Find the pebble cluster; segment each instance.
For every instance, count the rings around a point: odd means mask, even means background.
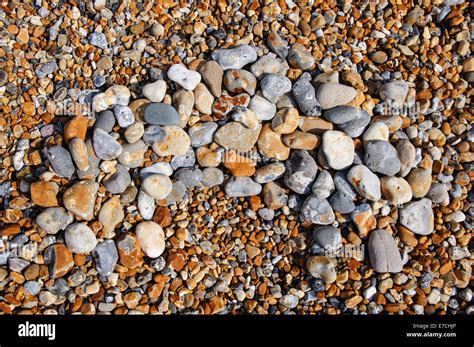
[[[0,312],[11,314],[83,314],[228,313],[421,314],[472,313],[472,216],[473,138],[471,101],[474,63],[471,56],[469,4],[461,0],[436,0],[414,4],[303,1],[203,2],[191,7],[185,3],[98,1],[83,2],[34,1],[29,4],[14,1],[0,8],[0,100],[2,111],[0,131]]]

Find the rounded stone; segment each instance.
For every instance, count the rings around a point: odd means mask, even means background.
[[[306,263],[306,267],[311,276],[322,279],[326,284],[329,284],[335,282],[337,277],[337,274],[335,266],[331,259],[325,256],[313,256],[308,259]]]
[[[147,222],[142,222],[137,225],[135,232],[140,244],[141,248],[146,255],[151,258],[157,258],[164,252],[165,248],[165,235],[160,225],[154,222],[150,221],[145,221]]]
[[[68,226],[65,231],[65,241],[66,245],[73,253],[84,254],[88,254],[93,251],[97,244],[97,240],[94,233],[86,224],[80,223],[75,223]]]
[[[329,130],[324,133],[322,137],[322,150],[326,158],[328,164],[332,169],[336,170],[340,170],[344,169],[348,167],[353,164],[354,159],[355,149],[353,140],[348,136],[344,133],[340,131]]]
[[[164,175],[157,174],[153,174],[146,177],[142,182],[142,189],[150,196],[157,200],[165,199],[170,193],[172,189],[172,183],[169,177]]]
[[[178,125],[180,121],[180,118],[178,113],[174,107],[170,105],[162,103],[149,103],[145,108],[144,115],[144,119],[147,123],[155,125]]]

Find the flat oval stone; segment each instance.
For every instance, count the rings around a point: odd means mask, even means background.
[[[287,57],[289,64],[293,67],[297,69],[305,70],[309,70],[313,68],[315,64],[315,60],[310,51],[303,46],[299,44],[293,44],[290,49],[288,53],[288,57]]]
[[[97,240],[93,232],[86,224],[80,223],[75,223],[70,225],[66,228],[65,235],[65,242],[67,247],[74,253],[83,254],[87,254],[93,251],[97,244]]]
[[[328,110],[324,113],[324,117],[330,121],[334,124],[336,124],[338,128],[349,136],[353,138],[360,136],[363,132],[365,128],[369,123],[371,118],[367,112],[363,110],[350,106],[341,106]]]
[[[222,170],[213,167],[209,167],[202,170],[202,183],[207,187],[212,187],[223,184],[224,179],[224,175],[222,171]]]
[[[181,168],[175,172],[175,177],[184,184],[187,189],[192,188],[196,186],[201,182],[202,178],[202,171],[197,167],[194,167],[190,168]]]
[[[407,181],[400,177],[391,177],[387,176],[380,179],[382,191],[385,197],[391,204],[396,205],[400,205],[411,201],[412,197],[412,189]]]
[[[148,148],[148,146],[142,141],[140,140],[136,142],[131,144],[130,143],[126,143],[122,145],[122,150],[121,154],[116,159],[123,165],[130,168],[134,168],[142,166],[144,160],[144,156]]]
[[[250,72],[245,70],[239,69],[230,69],[226,71],[223,79],[224,85],[227,90],[232,93],[242,93],[244,92],[250,95],[254,95],[257,84],[257,80],[255,76]]]
[[[116,105],[114,108],[114,114],[120,127],[125,128],[131,125],[135,122],[135,119],[133,111],[127,106],[120,105]]]
[[[283,176],[286,170],[286,168],[284,164],[280,162],[276,162],[264,166],[257,169],[253,179],[258,183],[262,184],[270,182],[275,180]]]
[[[166,95],[167,86],[166,82],[163,80],[157,80],[157,81],[144,85],[142,89],[142,93],[146,98],[152,102],[160,102],[164,99],[165,93]]]
[[[320,85],[316,93],[316,97],[321,106],[322,110],[330,109],[339,106],[344,105],[352,101],[356,96],[356,90],[352,87],[337,83],[325,82]]]
[[[255,63],[251,65],[250,70],[254,76],[259,79],[266,74],[273,73],[280,74],[285,76],[287,72],[289,67],[286,61],[276,57],[275,53],[268,53],[258,59]]]
[[[337,190],[330,198],[329,200],[330,204],[334,210],[342,214],[348,214],[355,210],[355,205],[351,198],[339,190]]]
[[[431,234],[434,230],[434,215],[432,207],[432,201],[424,197],[423,199],[416,201],[410,203],[403,207],[399,212],[399,223],[413,232],[420,235],[427,235]]]
[[[153,217],[156,206],[156,204],[155,199],[147,194],[142,190],[138,193],[137,204],[137,206],[141,216],[144,220],[151,220]]]
[[[275,116],[276,112],[276,108],[275,104],[269,101],[265,98],[258,94],[253,96],[248,105],[248,108],[254,112],[257,117],[258,121],[264,121],[271,120]]]
[[[73,175],[75,171],[75,167],[71,156],[68,150],[60,146],[53,146],[48,149],[47,154],[48,159],[55,173],[60,176],[69,178]]]
[[[335,188],[334,182],[331,175],[327,170],[323,170],[318,176],[314,182],[312,189],[313,194],[319,198],[320,199],[325,199],[327,198],[334,192]]]
[[[390,273],[397,273],[402,271],[403,267],[401,256],[395,241],[388,231],[381,229],[377,229],[372,231],[369,238],[368,247],[370,262],[373,268],[376,272],[383,273],[389,272]]]
[[[174,107],[170,105],[162,103],[149,103],[145,108],[144,115],[144,119],[147,123],[155,125],[178,125],[180,121],[180,118],[178,113]]]
[[[222,89],[223,71],[222,67],[215,61],[207,61],[200,67],[199,71],[201,74],[202,78],[205,83],[209,88],[210,92],[216,97],[220,97],[222,93]]]
[[[367,166],[371,171],[376,172],[388,176],[392,176],[400,171],[400,161],[396,150],[389,142],[377,140],[368,142],[366,146],[366,151],[364,161]]]
[[[171,165],[167,162],[158,162],[140,170],[140,177],[142,180],[146,177],[152,174],[160,174],[168,176],[171,176],[173,173],[173,169]]]
[[[260,194],[261,190],[262,190],[262,186],[254,181],[249,177],[231,177],[227,182],[225,186],[225,193],[230,197],[241,197],[252,196]]]

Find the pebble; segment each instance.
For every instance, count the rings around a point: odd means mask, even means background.
[[[380,182],[382,191],[385,197],[391,204],[395,205],[399,205],[404,204],[412,200],[412,190],[409,183],[404,179],[400,177],[381,177]]]
[[[254,47],[244,44],[242,44],[234,48],[226,49],[220,49],[216,50],[211,54],[211,58],[219,63],[223,70],[234,69],[241,69],[247,64],[255,62],[257,59],[257,53]]]
[[[127,106],[120,105],[116,105],[114,108],[114,114],[117,121],[120,127],[125,128],[131,125],[135,122],[135,117],[132,110]]]
[[[180,121],[179,123],[180,127],[185,127],[188,122],[193,110],[195,99],[193,92],[182,89],[177,91],[173,95],[173,104],[179,115]]]
[[[290,149],[283,144],[281,140],[281,135],[278,133],[273,131],[271,126],[269,124],[265,124],[262,128],[257,142],[260,153],[268,158],[271,158],[279,160],[286,160],[290,153]]]
[[[312,69],[315,65],[315,61],[310,51],[303,46],[299,44],[293,44],[289,50],[287,58],[290,65],[294,68],[304,70],[308,70]]]
[[[163,126],[166,125],[178,125],[180,121],[180,118],[178,113],[174,107],[170,105],[162,103],[150,103],[145,107],[144,118],[145,121],[150,124]]]
[[[276,113],[275,117],[272,120],[272,129],[275,133],[282,134],[290,134],[295,131],[299,124],[299,111],[295,108],[284,108]]]
[[[431,170],[420,168],[414,168],[410,173],[407,178],[407,180],[412,190],[413,196],[415,198],[420,198],[425,197],[428,193],[430,189],[432,183]]]
[[[379,201],[381,198],[381,184],[378,176],[373,173],[370,169],[363,165],[356,165],[352,167],[348,173],[347,177],[349,181],[361,196],[372,201]]]
[[[47,62],[38,66],[35,70],[36,76],[40,79],[44,78],[49,75],[55,72],[59,69],[59,67],[56,62],[52,61],[54,62]]]
[[[416,201],[411,202],[400,209],[399,214],[399,222],[400,224],[416,234],[423,235],[427,235],[431,234],[434,230],[434,217],[431,200],[424,198],[423,199]]]
[[[173,169],[171,165],[167,162],[158,162],[140,170],[140,177],[142,180],[146,177],[152,174],[160,174],[168,176],[171,176],[173,173]]]
[[[331,175],[328,171],[324,170],[322,170],[315,180],[313,185],[312,188],[312,193],[319,199],[325,199],[329,197],[334,191],[335,189],[334,182]]]
[[[395,148],[388,142],[379,140],[374,141],[367,142],[364,161],[367,166],[371,171],[379,173],[388,176],[392,176],[399,172],[401,167],[397,152]]]
[[[286,205],[288,201],[288,196],[285,191],[280,185],[274,182],[269,182],[264,185],[263,190],[263,199],[268,209],[272,210],[276,210]]]
[[[93,146],[95,153],[100,159],[105,160],[111,160],[117,158],[121,154],[122,150],[122,146],[116,139],[100,128],[96,128],[93,132]]]
[[[399,174],[402,178],[403,177],[407,176],[415,165],[416,161],[416,150],[414,145],[408,140],[400,140],[397,144],[396,148],[400,162],[401,167]]]
[[[261,90],[264,97],[270,102],[275,103],[279,97],[285,94],[290,92],[292,89],[291,81],[286,77],[279,74],[266,74],[262,79],[260,83]]]
[[[336,125],[338,129],[339,129],[345,133],[349,136],[353,138],[359,137],[363,132],[366,127],[369,123],[371,119],[369,115],[366,111],[350,106],[339,106],[328,110],[324,113],[324,117],[331,122]]]
[[[321,138],[316,135],[299,131],[295,131],[290,134],[285,134],[282,139],[282,141],[284,144],[292,149],[312,150],[319,146],[321,142]]]
[[[330,197],[329,202],[332,207],[335,211],[340,213],[343,214],[348,214],[354,211],[355,207],[355,205],[351,198],[342,192],[338,190]]]
[[[222,184],[224,180],[224,175],[222,171],[220,169],[212,167],[209,167],[202,170],[202,184],[207,187],[212,187],[217,186]]]
[[[73,175],[75,171],[75,167],[71,156],[69,152],[64,148],[60,146],[53,146],[48,149],[47,154],[48,159],[55,173],[60,176],[64,177],[69,178]]]
[[[249,129],[238,122],[229,122],[217,130],[214,135],[214,141],[223,147],[228,150],[235,150],[243,152],[247,152],[251,150],[256,143],[258,139],[260,132],[260,127],[253,129]]]
[[[143,252],[141,251],[140,244],[137,238],[132,232],[127,232],[120,234],[116,241],[116,244],[119,256],[119,260],[122,265],[127,267],[131,269],[135,268],[139,266],[143,263]]]
[[[249,129],[254,129],[258,128],[260,124],[257,116],[254,111],[246,107],[242,106],[237,106],[231,116],[231,118],[235,121],[240,123]]]
[[[172,188],[172,183],[169,177],[164,175],[158,174],[151,174],[145,178],[142,182],[142,188],[145,192],[147,194],[157,200],[165,199],[171,192]]]
[[[164,128],[159,126],[160,125],[150,125],[145,129],[143,134],[143,138],[142,138],[145,143],[146,144],[151,146],[156,143],[160,143],[166,140],[166,132]]]
[[[47,247],[44,253],[44,263],[48,265],[49,271],[49,275],[53,278],[60,278],[67,274],[74,266],[73,253],[64,244],[56,243]]]
[[[147,194],[143,191],[141,190],[138,194],[137,202],[137,206],[141,216],[143,220],[151,220],[153,217],[155,210],[156,206],[155,199]]]
[[[313,229],[312,236],[312,240],[314,244],[321,248],[326,252],[330,254],[333,254],[342,247],[342,238],[341,233],[339,229],[332,226],[324,226],[322,227],[317,227]]]
[[[164,252],[165,248],[165,235],[160,225],[154,222],[150,221],[140,222],[136,227],[135,232],[141,248],[146,255],[151,258],[157,258]]]
[[[64,207],[76,216],[84,220],[89,221],[93,219],[94,215],[94,207],[95,201],[99,187],[99,184],[96,182],[88,180],[84,180],[78,182],[74,184],[65,191],[63,197],[63,201]]]
[[[355,151],[354,147],[354,143],[352,139],[344,133],[340,131],[330,130],[324,133],[322,137],[322,150],[324,154],[328,164],[332,169],[336,170],[340,170],[344,169],[348,167],[353,164]]]
[[[92,253],[93,258],[94,258],[97,270],[102,276],[107,276],[111,275],[114,270],[118,260],[118,254],[117,249],[113,240],[105,240],[97,244],[95,248]]]
[[[404,102],[408,93],[409,87],[407,82],[403,81],[391,81],[381,85],[379,89],[379,93],[381,98],[386,102],[392,103],[393,106],[401,106]]]
[[[269,101],[260,95],[257,94],[251,99],[249,105],[248,103],[248,108],[253,111],[256,115],[259,121],[266,121],[270,120],[275,116],[276,112],[276,108],[275,104]]]
[[[194,165],[196,161],[196,156],[194,151],[190,148],[186,153],[178,156],[174,156],[170,163],[173,170],[174,169],[175,170],[181,167],[190,167]]]
[[[257,85],[257,80],[255,76],[250,72],[245,70],[239,69],[230,69],[225,72],[223,80],[224,86],[229,92],[234,93],[242,93],[244,92],[250,95],[254,95]]]
[[[195,102],[194,106],[200,113],[205,114],[211,114],[212,112],[212,108],[215,98],[203,83],[199,83],[194,90]]]
[[[85,143],[82,139],[76,137],[70,140],[69,144],[69,148],[71,156],[77,168],[82,171],[87,171],[89,168],[88,151],[87,147]]]
[[[217,62],[213,61],[207,61],[200,67],[199,71],[205,84],[207,85],[210,91],[216,98],[221,96],[222,92],[222,82],[224,73],[222,68]]]
[[[136,168],[142,166],[144,160],[144,156],[148,148],[148,146],[142,141],[140,140],[136,142],[131,144],[130,143],[126,143],[122,145],[122,150],[121,154],[116,159],[123,165],[129,168]]]
[[[166,94],[167,89],[167,85],[165,81],[163,80],[157,80],[157,81],[150,83],[147,84],[143,86],[142,91],[143,96],[149,100],[154,103],[161,103],[163,100]]]
[[[115,125],[115,118],[114,114],[111,110],[108,110],[101,112],[96,119],[95,123],[94,124],[94,129],[101,129],[105,132],[108,133],[112,131]]]
[[[198,71],[189,70],[185,65],[181,64],[174,64],[170,66],[167,72],[168,78],[179,85],[183,88],[189,91],[193,91],[201,80],[201,75]]]
[[[117,196],[113,196],[106,201],[106,202],[102,204],[101,208],[98,214],[98,219],[102,225],[102,236],[107,238],[115,236],[115,229],[123,220],[125,216],[123,209],[120,202],[120,198]]]
[[[389,129],[387,125],[385,123],[381,122],[374,122],[368,127],[363,136],[363,140],[364,146],[368,146],[366,145],[371,141],[376,141],[378,140],[388,142],[389,138]]]
[[[317,166],[315,161],[306,150],[296,150],[291,153],[289,159],[285,162],[286,170],[284,180],[286,186],[296,193],[301,194],[308,194],[311,190],[312,184],[317,174]]]
[[[145,129],[143,123],[139,122],[136,122],[126,128],[124,132],[124,137],[127,142],[131,144],[135,143],[141,139],[143,137]]]
[[[190,139],[187,133],[181,128],[175,125],[163,126],[166,136],[164,140],[160,142],[157,142],[152,145],[153,150],[157,155],[162,156],[167,156],[171,155],[178,156],[187,153],[190,147]]]
[[[440,204],[447,205],[449,202],[449,196],[446,185],[442,183],[436,182],[431,184],[431,186],[426,196],[428,198],[434,203],[436,204]]]
[[[89,43],[94,46],[105,50],[106,48],[107,50],[107,41],[106,37],[103,33],[99,32],[94,32],[89,35]]]
[[[177,170],[175,174],[175,178],[182,182],[186,188],[190,189],[196,186],[201,182],[202,178],[202,171],[197,167],[193,167],[191,168],[181,168]]]
[[[35,204],[42,207],[53,207],[58,206],[58,201],[57,196],[59,192],[59,185],[55,182],[51,182],[39,181],[31,183],[30,188],[31,201]]]
[[[86,224],[80,223],[75,223],[68,226],[65,231],[65,241],[66,245],[73,253],[84,254],[88,254],[92,252],[97,245],[97,240],[93,232]]]
[[[327,225],[332,224],[335,220],[335,216],[332,207],[326,199],[320,199],[313,195],[311,195],[305,200],[301,209],[301,215],[303,219],[312,223],[322,225]]]
[[[394,239],[387,230],[377,229],[371,232],[368,243],[368,248],[371,265],[376,272],[383,273],[389,272],[392,273],[396,273],[401,272],[403,267],[402,263],[402,259],[396,243]]]
[[[337,275],[336,269],[334,264],[331,259],[325,256],[313,256],[309,257],[306,263],[306,268],[312,277],[322,279],[326,284],[330,284],[336,281]]]
[[[250,95],[243,93],[233,96],[225,95],[225,94],[220,97],[216,99],[213,105],[213,115],[219,119],[226,119],[231,112],[236,108],[234,107],[243,106],[248,106],[250,102]]]
[[[112,194],[120,194],[124,192],[131,182],[131,178],[127,168],[120,164],[117,164],[115,168],[115,172],[110,174],[106,176],[102,182],[105,186],[108,192]]]
[[[188,132],[190,139],[191,146],[196,147],[200,147],[212,143],[214,134],[218,127],[217,123],[213,122],[201,122],[203,123],[198,123],[189,128]]]
[[[57,234],[60,230],[64,230],[68,225],[72,223],[73,219],[72,215],[65,210],[64,208],[60,207],[52,207],[44,209],[36,218],[35,221],[38,226],[49,234]]]
[[[311,83],[311,75],[308,73],[303,73],[299,79],[293,84],[292,89],[292,94],[303,114],[310,117],[313,117],[321,115],[321,107],[316,97],[316,93],[314,88]]]
[[[347,104],[353,100],[356,96],[356,90],[352,87],[337,83],[329,82],[324,82],[326,83],[321,83],[316,92],[316,97],[323,110],[329,109]]]
[[[287,56],[289,51],[289,48],[286,41],[275,31],[271,31],[268,36],[267,39],[267,43],[270,49],[282,59],[286,59]]]
[[[231,177],[225,185],[224,189],[226,194],[230,197],[242,197],[258,195],[262,190],[262,186],[254,181],[249,177]]]
[[[284,175],[286,168],[284,164],[280,162],[275,162],[261,167],[256,170],[254,177],[255,182],[262,184],[270,182],[276,180]]]
[[[251,65],[250,70],[253,75],[258,79],[262,78],[266,74],[279,74],[285,76],[287,72],[289,67],[287,63],[283,60],[279,58],[273,53],[268,53],[268,54],[261,56],[256,62]]]

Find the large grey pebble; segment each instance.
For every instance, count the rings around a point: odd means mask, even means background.
[[[93,145],[95,153],[100,159],[105,160],[111,160],[117,158],[121,154],[122,150],[122,145],[113,137],[100,128],[96,128],[93,133]]]
[[[369,123],[371,118],[367,112],[361,109],[355,107],[349,106],[341,106],[328,110],[324,113],[324,117],[328,120],[335,124],[338,128],[349,136],[353,138],[360,136],[363,132],[366,127]]]
[[[285,76],[277,74],[268,74],[263,77],[260,83],[261,90],[264,97],[271,102],[275,103],[279,97],[291,91],[292,86],[290,80]]]
[[[317,90],[316,95],[317,99],[321,106],[323,110],[329,109],[346,104],[353,100],[356,96],[356,90],[352,87],[337,83],[325,82],[320,85]]]
[[[98,115],[94,124],[94,129],[101,129],[107,133],[111,132],[112,131],[116,121],[114,114],[111,110],[105,110]]]
[[[158,125],[149,125],[145,130],[143,136],[143,140],[146,144],[151,146],[152,145],[156,143],[160,143],[164,141],[166,137],[166,130]]]
[[[149,103],[145,108],[144,115],[144,119],[147,123],[155,125],[178,125],[180,121],[179,114],[173,106],[167,104],[161,103]]]
[[[364,160],[366,165],[371,171],[379,173],[388,176],[392,176],[399,172],[401,166],[397,151],[389,142],[378,140],[374,141],[369,141],[366,146],[366,150]]]
[[[175,175],[176,179],[180,180],[185,186],[185,187],[189,189],[194,187],[200,183],[202,179],[202,171],[197,167],[193,167],[191,168],[180,168],[180,169],[176,171]]]
[[[82,254],[87,254],[93,251],[97,244],[97,240],[94,233],[86,224],[80,223],[75,223],[68,226],[65,231],[65,241],[66,245],[72,252]]]
[[[330,173],[326,170],[322,170],[314,182],[312,189],[313,194],[319,198],[320,199],[325,199],[327,198],[334,192],[335,188],[333,179]]]
[[[342,247],[342,240],[341,233],[339,229],[333,226],[324,226],[320,227],[315,227],[312,233],[313,249],[317,251],[314,246],[315,245],[320,248],[326,253],[327,252],[333,254]]]
[[[116,264],[118,260],[118,252],[114,240],[105,240],[98,244],[92,253],[96,264],[96,268],[99,273],[103,276],[109,276],[114,270]]]
[[[129,173],[126,167],[118,163],[116,166],[116,171],[112,174],[109,175],[102,181],[108,191],[112,194],[120,194],[124,192],[131,182],[131,178]]]
[[[182,167],[190,167],[194,165],[196,161],[195,153],[193,149],[189,149],[185,154],[181,155],[174,156],[170,163],[172,168],[175,170]]]
[[[67,211],[62,207],[51,207],[44,210],[36,217],[35,221],[38,226],[44,230],[49,234],[55,234],[59,231],[65,229],[73,220],[72,214]]]
[[[345,194],[338,190],[330,197],[329,201],[333,209],[338,212],[342,214],[346,214],[350,213],[355,210],[355,205],[353,201]]]
[[[321,107],[319,103],[316,98],[315,90],[311,82],[311,75],[306,72],[293,84],[292,91],[293,96],[304,115],[313,117],[321,115]]]
[[[276,112],[276,108],[275,104],[269,101],[265,98],[258,94],[255,94],[250,101],[248,108],[253,111],[256,115],[259,121],[264,121],[271,120],[275,116]]]
[[[191,146],[196,147],[200,147],[209,144],[213,141],[214,134],[218,127],[217,123],[213,122],[201,122],[203,123],[198,123],[189,128],[188,133],[190,137],[191,142]]]
[[[75,171],[75,167],[73,163],[72,158],[68,150],[60,146],[54,146],[49,148],[47,152],[48,158],[53,169],[55,173],[60,176],[69,178],[73,175]]]

